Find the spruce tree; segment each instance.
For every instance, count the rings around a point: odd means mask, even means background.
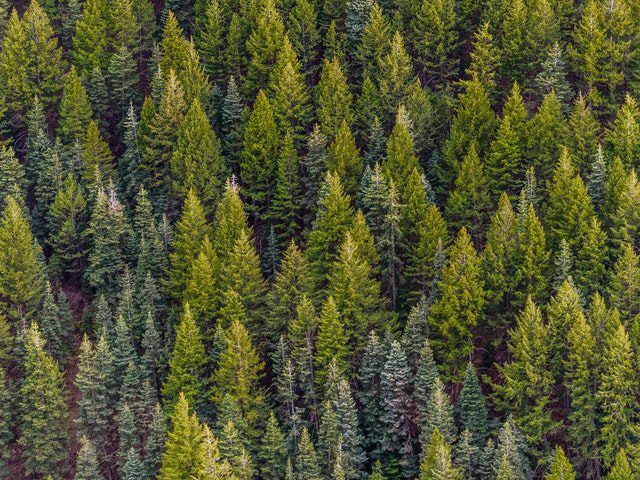
[[[34,318],[40,307],[45,293],[45,268],[40,247],[34,239],[24,212],[12,197],[8,197],[0,221],[0,303],[2,312],[13,329]]]
[[[76,471],[73,480],[94,480],[100,478],[100,476],[98,468],[99,466],[95,448],[88,437],[82,436],[80,440],[80,445],[81,445],[76,462]]]
[[[265,432],[262,439],[259,455],[261,462],[260,471],[263,477],[278,480],[284,480],[287,464],[287,451],[284,437],[274,414],[271,412],[267,422]]]
[[[203,408],[204,392],[201,385],[203,380],[206,361],[204,348],[201,335],[195,320],[192,315],[188,303],[185,303],[182,318],[176,329],[176,336],[170,361],[168,375],[163,385],[162,392],[166,412],[172,412],[180,394],[197,412]]]
[[[278,158],[277,173],[273,202],[270,213],[274,224],[274,230],[281,241],[295,238],[299,235],[300,223],[301,192],[299,179],[300,161],[293,143],[293,139],[288,131],[284,138],[281,151]]]
[[[221,144],[211,127],[203,109],[197,98],[191,105],[180,125],[177,136],[177,143],[172,155],[170,169],[172,181],[171,189],[172,193],[172,204],[179,205],[192,188],[202,204],[205,211],[212,212],[217,204],[221,196],[223,183],[227,172]]]
[[[66,405],[62,374],[55,360],[44,351],[45,342],[42,338],[37,326],[34,322],[26,333],[25,343],[26,355],[24,368],[25,374],[20,390],[20,400],[19,407],[20,415],[21,435],[18,442],[22,449],[22,456],[27,474],[35,476],[54,475],[58,478],[62,477],[67,456],[68,436],[67,426],[68,414]]]
[[[321,132],[327,140],[332,141],[344,119],[348,125],[351,120],[351,111],[352,95],[350,92],[346,77],[341,66],[340,61],[336,56],[329,60],[325,59],[323,63],[322,70],[316,90],[317,116]]]
[[[0,370],[0,401],[2,401],[2,407],[0,407],[0,446],[2,453],[0,456],[0,467],[4,473],[0,474],[0,478],[8,480],[10,477],[10,471],[9,462],[11,458],[11,445],[13,438],[13,434],[11,428],[13,414],[11,408],[11,399],[9,389],[6,380],[6,373],[3,366]]]
[[[461,480],[462,476],[461,471],[452,463],[452,457],[451,446],[441,434],[437,427],[431,436],[429,443],[425,444],[423,458],[420,468],[420,473],[419,480],[434,480],[438,479],[457,480]]]
[[[203,429],[195,414],[191,412],[188,401],[180,394],[171,418],[172,424],[172,429],[168,434],[164,453],[158,479],[165,480],[178,480],[198,476],[204,463],[205,457],[205,451],[203,439]]]
[[[632,478],[634,473],[628,459],[624,448],[620,448],[617,453],[612,467],[605,478],[608,480],[620,480],[630,478]]]
[[[462,389],[456,405],[460,427],[461,431],[467,430],[470,434],[470,442],[479,450],[484,446],[489,430],[489,419],[487,407],[479,382],[476,369],[470,362],[466,370]]]
[[[276,161],[280,147],[277,128],[270,103],[262,89],[258,94],[253,109],[245,127],[241,162],[240,167],[240,177],[244,187],[243,191],[247,199],[247,207],[256,218],[266,219],[268,215],[268,210],[271,204],[276,180]]]
[[[464,226],[459,232],[458,236],[449,253],[449,261],[442,273],[442,278],[438,286],[442,294],[441,298],[431,306],[429,320],[435,334],[433,342],[436,357],[440,359],[444,366],[447,378],[461,378],[465,359],[472,350],[471,337],[473,330],[481,318],[485,301],[483,283],[480,277],[480,260]]]

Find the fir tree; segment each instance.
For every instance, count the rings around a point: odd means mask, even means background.
[[[204,392],[201,386],[204,374],[205,358],[205,352],[201,336],[188,304],[185,304],[182,318],[176,329],[176,337],[169,365],[169,372],[162,389],[166,411],[172,412],[180,394],[198,412],[203,406]]]
[[[489,418],[486,403],[480,387],[476,370],[470,362],[466,371],[462,389],[456,406],[461,430],[467,430],[470,434],[470,442],[479,450],[484,446],[489,430]]]
[[[634,477],[633,476],[633,471],[628,459],[624,448],[620,448],[617,453],[612,467],[606,477],[607,480],[620,480]]]
[[[260,472],[264,478],[268,478],[276,480],[281,480],[285,478],[285,473],[287,465],[287,453],[285,439],[282,433],[275,416],[272,411],[267,422],[265,433],[263,437],[259,454],[261,462]]]
[[[171,418],[173,426],[172,431],[169,432],[158,478],[162,480],[177,480],[199,475],[205,459],[203,436],[203,429],[197,418],[195,413],[191,413],[188,402],[181,393],[178,398],[174,412]]]
[[[291,135],[287,132],[284,138],[281,152],[278,158],[278,164],[273,203],[271,209],[271,216],[274,223],[274,229],[281,240],[295,239],[299,233],[301,194],[299,180],[299,159]]]
[[[351,120],[351,111],[352,95],[349,90],[347,79],[341,67],[340,61],[336,56],[329,60],[324,60],[320,77],[316,90],[317,116],[320,127],[320,131],[328,141],[332,141],[339,129],[343,121],[349,124]]]
[[[87,436],[82,436],[80,440],[81,445],[76,462],[76,472],[73,478],[75,480],[94,480],[100,477],[98,468],[99,466],[95,448]]]
[[[279,146],[278,132],[269,100],[261,90],[256,99],[253,110],[244,129],[244,137],[240,170],[240,177],[245,187],[244,192],[247,199],[247,208],[258,218],[266,219],[271,204],[277,172],[275,160],[278,156]]]
[[[437,479],[460,480],[462,477],[460,470],[453,465],[450,445],[436,427],[431,436],[429,443],[425,444],[423,460],[420,466],[420,480],[433,480]]]
[[[56,361],[44,351],[44,342],[36,324],[34,322],[26,333],[25,346],[26,350],[25,375],[20,390],[20,415],[21,435],[18,441],[23,451],[22,456],[27,474],[35,476],[54,475],[61,477],[67,456],[68,433],[66,424],[68,415],[64,399],[65,394],[62,376]]]
[[[442,278],[438,287],[443,296],[430,308],[430,325],[433,329],[435,334],[433,343],[436,356],[444,363],[447,375],[456,378],[461,376],[465,358],[472,349],[471,340],[471,332],[481,317],[484,304],[484,294],[483,283],[480,277],[480,260],[465,228],[463,226],[449,254],[449,261],[442,273]]]

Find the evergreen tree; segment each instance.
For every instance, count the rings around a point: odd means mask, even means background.
[[[633,356],[628,336],[623,326],[619,325],[611,337],[606,340],[604,355],[602,362],[602,374],[596,397],[600,403],[602,412],[600,438],[602,445],[600,449],[605,466],[611,466],[614,462],[616,453],[621,448],[632,438],[636,417],[633,407],[635,398],[634,393],[634,372],[632,366],[632,360]]]
[[[607,480],[620,480],[633,477],[633,471],[628,459],[624,448],[620,448],[616,455],[614,464],[609,472],[606,477]]]
[[[382,405],[381,420],[383,428],[383,438],[382,449],[387,460],[386,465],[386,472],[388,477],[393,478],[412,477],[416,472],[413,431],[410,413],[413,407],[410,392],[410,371],[405,354],[399,342],[392,340],[380,376],[380,385]]]
[[[211,391],[211,397],[215,405],[220,408],[225,401],[233,401],[246,424],[245,438],[249,440],[257,438],[258,428],[262,421],[264,414],[264,394],[258,383],[262,375],[264,364],[260,359],[252,343],[249,333],[239,320],[235,320],[225,333],[226,348],[221,354],[215,371],[212,378],[213,384]]]
[[[26,354],[24,379],[20,388],[20,416],[21,434],[19,441],[22,451],[22,456],[27,474],[35,476],[54,475],[61,479],[67,455],[68,434],[66,422],[68,413],[64,402],[65,396],[62,375],[55,360],[44,351],[44,342],[36,324],[34,322],[26,333],[25,344]]]
[[[9,462],[11,458],[11,445],[13,438],[13,434],[11,430],[12,420],[11,401],[9,389],[6,380],[6,374],[3,367],[0,371],[0,401],[2,401],[2,407],[0,407],[0,446],[3,452],[0,456],[0,466],[3,473],[0,478],[6,479],[10,479],[10,471]]]
[[[27,218],[17,202],[12,197],[8,197],[0,222],[0,302],[2,313],[14,329],[28,321],[34,318],[40,307],[45,293],[45,269],[41,255],[41,250],[32,235]]]
[[[318,50],[320,39],[320,35],[317,24],[317,15],[314,4],[305,0],[296,0],[295,4],[286,20],[287,26],[287,34],[297,54],[308,82],[315,77],[318,67],[317,62]]]
[[[285,440],[275,416],[272,411],[267,422],[267,423],[260,450],[259,455],[261,462],[260,472],[264,478],[268,478],[276,480],[281,480],[285,478],[287,454]]]
[[[125,216],[124,208],[117,199],[115,192],[111,189],[108,193],[100,187],[97,194],[89,225],[89,232],[92,237],[92,247],[88,257],[88,265],[84,275],[88,282],[96,291],[98,295],[103,294],[110,304],[114,303],[119,289],[118,280],[125,267],[125,253],[123,248],[130,229]]]
[[[329,60],[324,60],[320,77],[316,90],[317,116],[320,127],[320,131],[328,141],[332,141],[344,120],[348,126],[351,120],[351,111],[352,95],[349,90],[347,79],[341,67],[340,61],[336,56]]]
[[[226,167],[222,152],[222,146],[212,129],[206,116],[197,98],[192,104],[185,116],[180,126],[177,137],[177,143],[172,155],[170,169],[172,181],[173,204],[180,204],[192,188],[201,202],[205,211],[213,211],[221,196],[223,181],[226,176]]]
[[[244,132],[240,177],[244,186],[244,192],[247,199],[247,207],[256,218],[266,219],[268,215],[268,210],[272,202],[273,188],[276,181],[276,160],[278,156],[279,147],[278,132],[270,103],[264,92],[260,91],[255,101],[253,110],[247,122]]]
[[[489,418],[486,403],[480,387],[476,370],[470,362],[466,370],[462,389],[456,406],[460,425],[462,431],[467,430],[470,434],[470,442],[479,450],[484,446],[489,430]]]
[[[433,343],[437,358],[441,359],[440,363],[444,364],[447,377],[456,378],[461,376],[465,359],[472,350],[471,333],[481,317],[484,304],[484,294],[483,283],[480,277],[480,260],[464,226],[460,231],[457,238],[450,251],[448,265],[443,269],[442,277],[438,287],[443,296],[431,306],[429,320],[435,334]]]
[[[165,452],[162,458],[162,464],[158,478],[162,480],[176,480],[198,476],[205,460],[205,449],[203,439],[203,429],[195,414],[190,411],[189,404],[184,395],[180,394],[171,418],[173,427],[169,433],[166,443]]]
[[[305,427],[302,431],[298,445],[296,455],[296,480],[320,480],[322,477],[317,455],[307,429]]]
[[[284,241],[298,237],[299,232],[301,197],[299,178],[300,161],[293,143],[293,139],[288,131],[284,138],[281,152],[278,158],[277,173],[273,203],[271,209],[271,216],[274,223],[274,229],[280,239]]]
[[[462,477],[460,470],[453,465],[450,445],[436,427],[431,436],[429,443],[425,444],[423,460],[420,466],[420,480],[433,480],[437,479],[460,480]]]
[[[169,372],[162,388],[162,392],[166,411],[172,412],[180,394],[197,411],[203,408],[204,392],[201,386],[204,374],[204,368],[206,363],[205,352],[200,332],[188,304],[185,304],[182,318],[176,329],[176,336],[172,354],[169,363]]]
[[[341,372],[347,372],[350,349],[347,344],[348,337],[345,334],[340,314],[333,297],[330,295],[324,303],[319,317],[317,338],[316,343],[316,353],[314,359],[315,369],[314,373],[318,386],[322,387],[327,384],[330,368],[335,367]]]
[[[553,461],[550,466],[548,473],[544,476],[545,480],[575,480],[576,474],[571,464],[565,454],[562,448],[558,446],[555,451]]]
[[[71,146],[76,141],[82,137],[86,130],[86,126],[89,122],[93,114],[93,110],[90,103],[89,98],[77,74],[75,67],[73,65],[65,78],[63,91],[59,109],[59,113],[60,119],[57,133],[64,144]]]
[[[81,445],[76,462],[76,472],[73,478],[75,480],[93,480],[101,478],[98,469],[99,466],[95,448],[87,436],[82,436],[80,440]]]

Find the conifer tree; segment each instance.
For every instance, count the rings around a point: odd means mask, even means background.
[[[91,190],[97,185],[108,185],[114,170],[114,159],[108,145],[102,137],[95,121],[91,121],[82,140],[81,146],[82,150],[83,165],[82,170],[82,179],[85,185]]]
[[[203,240],[210,230],[207,223],[202,205],[194,191],[190,190],[185,199],[181,216],[176,224],[176,237],[172,244],[172,251],[169,256],[171,265],[167,282],[168,291],[175,299],[181,299],[186,288],[193,262],[200,249]]]
[[[227,163],[231,170],[235,173],[239,172],[240,157],[243,137],[242,131],[243,123],[243,113],[244,105],[235,77],[231,76],[228,81],[226,94],[222,103],[220,124],[221,138]]]
[[[387,143],[387,151],[386,160],[382,163],[383,171],[389,180],[392,180],[398,187],[401,193],[404,192],[404,187],[406,180],[414,169],[419,167],[418,160],[414,152],[413,146],[413,142],[410,131],[410,124],[403,107],[400,107],[397,113],[395,125]]]
[[[87,94],[77,74],[76,67],[72,66],[67,74],[65,78],[63,91],[59,109],[60,120],[57,132],[63,144],[71,146],[74,142],[82,137],[86,130],[86,126],[89,122],[93,114],[93,111]]]
[[[172,412],[180,394],[197,411],[203,408],[204,392],[201,385],[204,375],[204,368],[206,363],[205,352],[200,332],[187,302],[184,306],[182,318],[176,329],[176,337],[169,365],[169,372],[162,389],[166,412]]]
[[[41,257],[41,249],[34,239],[24,212],[12,197],[8,197],[0,221],[0,293],[2,313],[13,327],[17,328],[19,322],[24,322],[33,319],[40,307],[45,291],[45,269]]]
[[[460,480],[462,477],[461,471],[453,465],[452,459],[451,446],[436,428],[431,436],[429,443],[425,444],[423,460],[420,466],[420,480],[434,480],[439,479],[456,480]]]
[[[612,467],[606,477],[607,480],[620,480],[633,477],[633,471],[628,459],[624,448],[620,448],[617,453]]]
[[[9,388],[6,382],[6,374],[4,368],[0,369],[0,399],[2,402],[2,407],[0,407],[0,446],[3,452],[0,456],[0,466],[4,473],[0,475],[0,478],[9,480],[10,476],[10,471],[9,462],[11,458],[11,445],[13,438],[13,434],[11,430],[12,421],[11,400]]]
[[[368,333],[372,328],[381,327],[384,319],[380,294],[380,284],[372,277],[371,266],[364,255],[360,252],[351,233],[347,233],[346,237],[339,250],[338,257],[328,276],[328,292],[332,295],[343,318],[345,333],[354,352],[358,353],[362,351]]]
[[[540,98],[542,98],[551,91],[555,92],[560,102],[565,106],[572,97],[572,89],[566,77],[567,73],[567,69],[562,46],[556,40],[545,53],[546,57],[541,64],[541,70],[536,76],[534,82],[539,94]],[[540,5],[548,2],[539,2]]]
[[[220,142],[211,127],[203,109],[196,98],[187,112],[180,126],[177,137],[177,143],[172,155],[170,169],[172,180],[173,204],[179,204],[192,188],[206,211],[213,211],[221,196],[223,181],[226,176],[226,167]]]
[[[204,71],[215,84],[219,84],[223,80],[224,72],[222,62],[223,58],[224,40],[224,15],[223,6],[216,0],[215,1],[207,2],[201,15],[196,15],[196,22],[200,23],[196,39],[196,43],[203,63]]]
[[[353,136],[347,122],[343,119],[333,141],[329,147],[326,162],[326,166],[327,170],[339,176],[347,193],[353,195],[355,192],[362,176],[363,166],[361,158]]]
[[[491,109],[488,92],[478,78],[473,78],[465,84],[465,91],[457,98],[455,114],[452,120],[451,133],[444,143],[442,152],[444,163],[452,170],[444,175],[443,181],[446,185],[454,179],[459,169],[459,162],[469,150],[471,143],[475,141],[477,151],[480,156],[484,155],[494,132],[496,121],[495,115]]]
[[[346,121],[347,126],[351,121],[351,111],[352,95],[350,92],[346,77],[341,66],[340,61],[336,56],[329,60],[324,60],[320,77],[316,90],[317,116],[321,132],[328,141],[332,141],[339,129],[341,124]]]
[[[318,68],[317,62],[318,50],[320,39],[320,35],[317,24],[317,15],[314,4],[306,0],[296,0],[295,4],[286,19],[288,37],[292,44],[297,54],[308,83],[314,78]]]
[[[73,38],[73,44],[72,55],[74,63],[79,70],[80,77],[87,75],[94,67],[105,68],[107,67],[109,56],[109,31],[109,21],[108,17],[109,13],[108,5],[102,0],[90,0],[87,4],[83,6],[83,13],[76,25],[75,34]]]
[[[512,359],[509,363],[502,365],[500,369],[505,381],[502,385],[494,385],[495,392],[500,400],[500,405],[514,416],[516,422],[531,445],[536,445],[544,450],[548,436],[558,428],[557,422],[552,419],[550,410],[551,392],[553,385],[553,375],[550,369],[551,362],[550,353],[550,328],[544,324],[540,310],[529,296],[523,311],[517,317],[516,327],[511,331],[508,346]]]
[[[307,479],[310,480],[320,480],[322,477],[317,455],[307,429],[305,427],[302,431],[296,454],[296,476],[297,480]]]
[[[93,480],[99,478],[98,461],[95,448],[87,436],[82,436],[80,440],[81,445],[76,462],[76,472],[73,478],[75,480]]]
[[[281,14],[277,11],[275,1],[267,0],[262,7],[247,41],[247,52],[249,56],[249,62],[245,87],[248,97],[253,98],[263,86],[268,84],[269,76],[276,64],[278,52],[282,46],[285,38],[284,25]]]
[[[598,431],[596,422],[597,414],[597,409],[595,385],[597,385],[596,368],[598,355],[594,355],[596,348],[591,326],[586,321],[584,315],[579,315],[571,326],[567,337],[568,351],[565,363],[565,381],[570,398],[572,410],[569,416],[571,424],[568,430],[568,434],[576,451],[580,457],[580,462],[586,469],[597,470],[598,454]]]
[[[624,446],[630,440],[636,420],[636,415],[633,408],[634,402],[634,372],[632,366],[632,360],[633,356],[630,343],[624,326],[620,325],[611,337],[606,340],[604,355],[602,361],[602,374],[596,397],[600,403],[602,412],[600,438],[602,445],[600,450],[605,466],[613,465],[617,451]]]
[[[272,201],[273,189],[276,179],[276,161],[280,147],[277,128],[270,103],[264,92],[260,91],[257,97],[252,111],[244,130],[244,137],[240,170],[240,175],[244,188],[244,194],[247,199],[247,207],[254,216],[263,219],[267,218],[270,205]]]
[[[458,72],[458,56],[456,52],[460,44],[456,27],[459,20],[457,11],[453,2],[444,0],[433,3],[423,1],[415,9],[414,16],[410,22],[412,42],[423,67],[424,73],[428,85],[438,88],[446,87],[447,83],[456,79]]]
[[[276,480],[283,480],[285,477],[287,454],[285,439],[282,433],[275,415],[271,411],[266,427],[264,435],[262,439],[259,455],[261,462],[260,472],[264,478],[268,478]]]
[[[177,140],[178,131],[185,115],[186,103],[183,87],[178,79],[174,70],[169,70],[168,75],[163,85],[162,94],[157,112],[148,119],[148,123],[143,130],[141,125],[142,146],[140,168],[144,175],[145,181],[145,186],[149,192],[152,202],[158,211],[162,211],[167,201],[168,190],[170,185],[168,181],[172,154]],[[143,123],[143,116],[141,116],[141,124]]]
[[[535,301],[543,301],[546,287],[546,274],[550,255],[547,249],[545,232],[533,206],[529,204],[525,211],[520,214],[525,216],[519,223],[517,259],[515,276],[516,282],[516,305],[523,306],[526,298],[530,294]]]
[[[311,268],[312,276],[318,284],[323,283],[330,266],[337,257],[338,251],[347,230],[353,221],[354,215],[349,196],[344,193],[344,188],[339,177],[333,173],[328,172],[323,183],[318,201],[317,214],[312,230],[308,233],[306,254]]]
[[[461,376],[465,358],[472,348],[471,341],[471,333],[481,317],[484,304],[484,295],[483,283],[480,277],[480,260],[464,226],[459,232],[458,236],[449,253],[449,261],[442,273],[442,278],[438,286],[443,296],[430,307],[430,325],[434,330],[435,334],[433,344],[436,355],[445,366],[446,375],[455,378]]]
[[[442,434],[447,442],[451,444],[456,438],[456,433],[453,415],[453,408],[449,396],[444,390],[444,386],[439,377],[436,377],[431,388],[431,393],[426,403],[420,423],[421,430],[420,443],[425,446],[436,430]]]
[[[180,394],[171,418],[173,427],[168,435],[165,452],[162,458],[162,464],[158,478],[162,480],[177,480],[199,475],[205,459],[205,450],[203,440],[203,429],[197,418],[195,413],[191,413],[188,402],[184,396]]]
[[[34,97],[38,96],[47,110],[56,104],[62,89],[61,80],[64,67],[62,52],[47,14],[38,1],[31,1],[20,21],[17,11],[13,10],[8,21],[4,37],[2,53],[0,57],[0,77],[3,87],[5,105],[14,118],[13,122],[18,125],[22,123]]]
[[[413,406],[410,391],[410,371],[405,354],[399,342],[392,341],[389,348],[380,377],[380,384],[382,404],[382,413],[381,418],[383,429],[383,440],[382,449],[387,460],[386,465],[387,475],[393,478],[410,477],[416,473],[416,462],[413,444],[413,428],[410,413]]]
[[[600,132],[600,124],[595,117],[593,110],[587,102],[583,94],[579,93],[574,102],[569,118],[569,136],[571,147],[571,152],[579,171],[583,176],[590,172],[590,168],[594,162],[593,161],[594,152],[598,151],[598,140]]]
[[[68,412],[64,401],[64,391],[62,375],[55,360],[44,351],[45,342],[42,338],[37,326],[34,322],[26,333],[25,345],[26,353],[24,379],[20,388],[20,417],[21,433],[19,443],[22,449],[22,456],[27,474],[35,476],[54,475],[61,477],[67,456],[68,433],[66,424]]]
[[[86,201],[81,190],[73,177],[69,174],[64,183],[63,189],[59,190],[50,206],[48,214],[50,227],[50,234],[47,242],[53,250],[53,254],[50,260],[50,265],[54,268],[74,276],[81,275],[86,261],[86,256],[88,252],[88,233],[87,228],[88,218]]]
[[[470,434],[470,441],[479,451],[485,444],[489,429],[488,423],[489,419],[486,403],[480,387],[476,369],[470,362],[466,370],[462,389],[456,407],[458,411],[458,415],[461,431],[467,430]]]
[[[325,175],[327,138],[321,133],[320,127],[317,123],[308,138],[307,147],[307,154],[301,158],[301,169],[302,171],[300,179],[303,195],[301,202],[304,209],[303,219],[305,227],[310,227],[315,216],[317,204],[319,197],[321,183]]]
[[[468,229],[473,238],[477,241],[484,230],[485,219],[489,204],[489,200],[483,166],[478,157],[474,144],[472,143],[469,152],[463,160],[457,177],[454,184],[454,189],[448,199],[446,209],[446,213],[452,227],[458,229],[464,226]]]
[[[297,146],[301,146],[304,140],[305,132],[311,118],[310,94],[298,60],[288,37],[286,35],[283,44],[277,58],[277,62],[270,79],[269,86],[271,93],[271,102],[275,119],[280,131],[289,131],[293,137]]]
[[[156,476],[160,470],[163,454],[165,450],[165,443],[167,434],[166,430],[166,421],[160,405],[157,403],[153,410],[147,438],[144,447],[145,453],[145,457],[144,461],[147,474],[152,477]]]
[[[609,284],[610,294],[612,304],[619,310],[623,322],[628,322],[640,312],[640,304],[638,304],[638,297],[637,292],[640,287],[640,266],[638,257],[633,248],[630,244],[624,244],[617,261],[613,268]]]
[[[277,173],[273,203],[271,209],[271,216],[274,223],[274,230],[281,241],[295,238],[299,235],[300,221],[301,193],[299,179],[300,161],[293,143],[293,139],[288,131],[284,138],[280,154],[278,158]]]
[[[125,266],[125,256],[123,248],[130,229],[125,216],[124,209],[118,200],[114,191],[105,192],[104,188],[99,188],[89,224],[89,231],[92,237],[92,247],[88,257],[88,264],[85,274],[85,278],[98,294],[103,294],[112,305],[119,290],[118,280]]]
[[[249,440],[257,438],[258,427],[264,416],[264,394],[258,383],[262,375],[264,364],[260,359],[252,343],[249,333],[239,320],[235,320],[225,333],[227,347],[221,354],[215,371],[212,378],[213,384],[211,391],[211,398],[216,406],[220,408],[224,401],[233,401],[237,407],[246,425],[245,438]]]

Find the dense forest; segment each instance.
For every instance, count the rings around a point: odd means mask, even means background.
[[[640,480],[640,179],[640,0],[370,0],[0,0],[0,480]]]

